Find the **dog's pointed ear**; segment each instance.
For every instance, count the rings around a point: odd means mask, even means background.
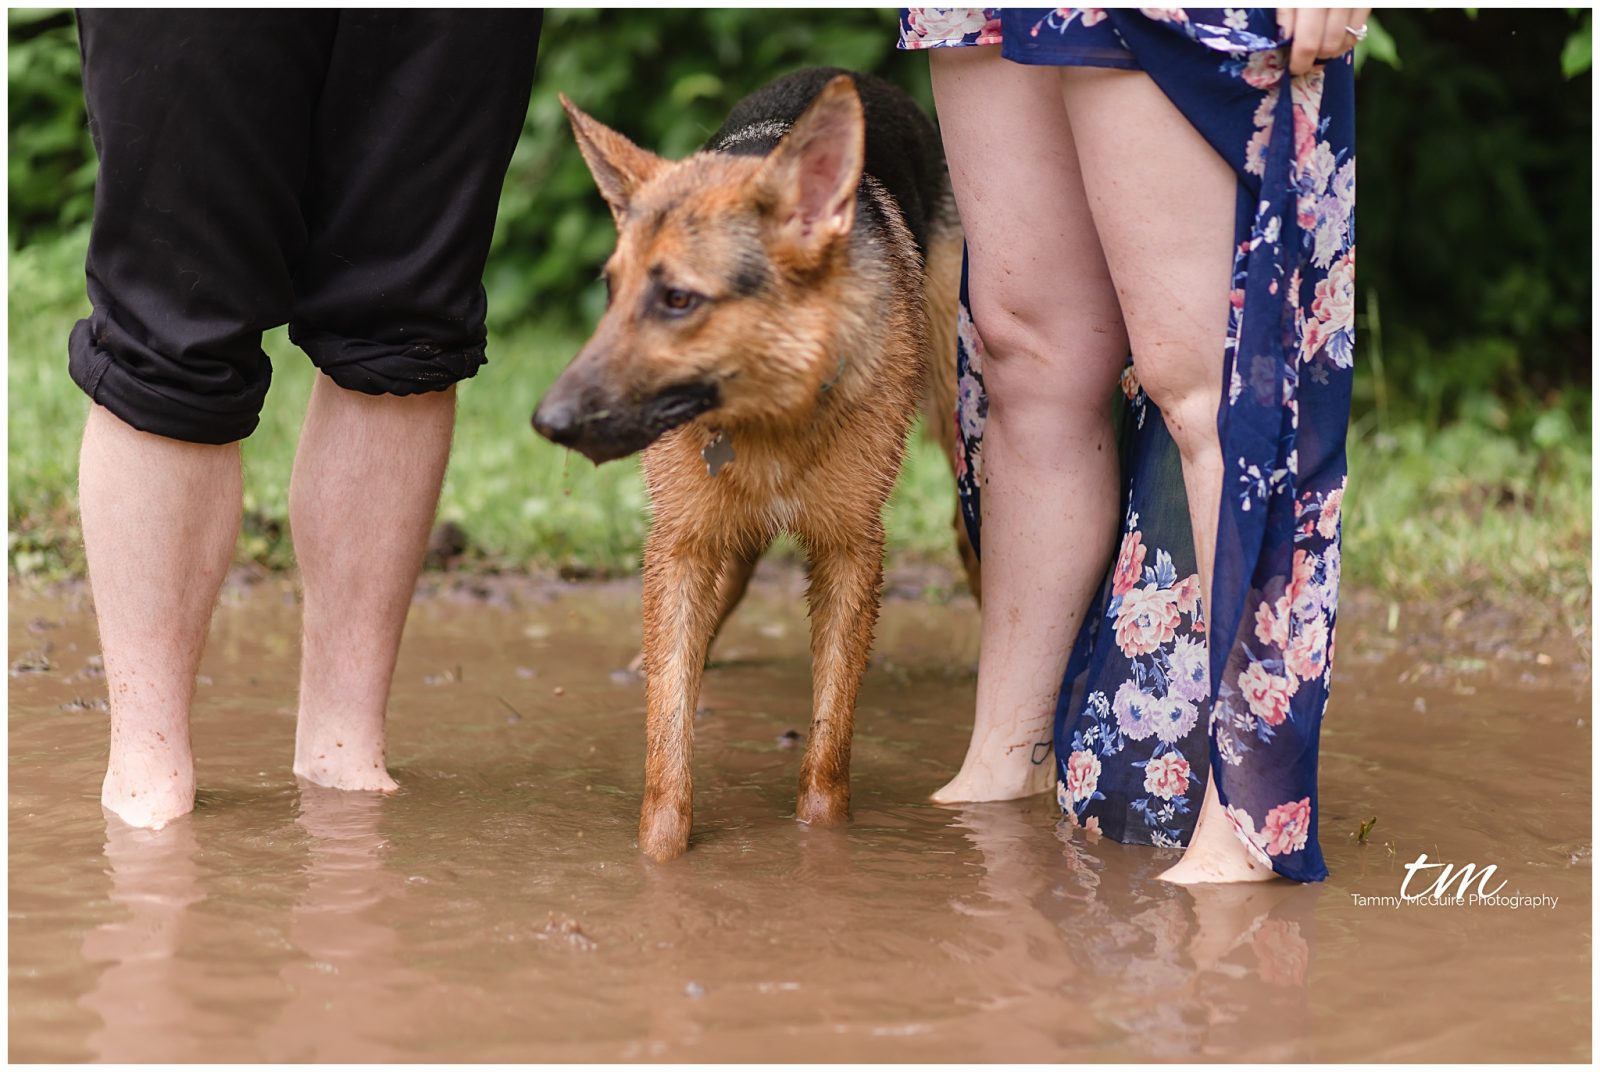
[[[666,162],[662,158],[636,145],[624,136],[582,112],[562,93],[559,98],[572,126],[576,141],[599,191],[619,221],[624,214],[634,192],[658,172]]]
[[[863,171],[865,120],[859,95],[850,76],[840,75],[827,84],[766,159],[753,181],[759,204],[772,225],[777,243],[788,247],[804,263],[812,263],[838,238],[848,233],[853,225],[856,191]]]

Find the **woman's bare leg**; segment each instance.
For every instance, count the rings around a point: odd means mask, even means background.
[[[988,48],[934,50],[930,66],[942,133],[969,251],[969,297],[984,345],[983,372],[990,405],[984,438],[982,635],[974,731],[961,771],[932,797],[939,803],[1016,798],[1047,789],[1055,782],[1047,744],[1063,672],[1080,623],[1112,553],[1118,526],[1118,467],[1112,429],[1112,399],[1128,347],[1118,306],[1086,201],[1056,70],[1015,65]]]
[[[1149,397],[1160,409],[1180,453],[1203,594],[1209,601],[1222,487],[1222,462],[1217,430],[1235,222],[1236,174],[1143,72],[1073,67],[1062,71],[1065,104],[1072,123],[1091,209],[1131,339],[1136,372]],[[1178,883],[1271,879],[1273,872],[1256,862],[1231,831],[1209,777],[1197,826],[1183,859],[1160,877]]]

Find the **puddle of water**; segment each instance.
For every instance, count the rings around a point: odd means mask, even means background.
[[[1590,1056],[1590,684],[1581,656],[1537,635],[1488,637],[1422,618],[1389,634],[1381,609],[1354,605],[1341,618],[1339,675],[1323,738],[1322,834],[1333,878],[1322,885],[1183,890],[1155,880],[1176,853],[1096,841],[1060,826],[1052,799],[943,809],[923,801],[959,763],[970,722],[978,623],[970,603],[888,602],[861,699],[854,757],[853,821],[845,830],[808,831],[791,820],[800,749],[781,740],[810,722],[806,625],[794,575],[760,581],[720,644],[696,724],[696,827],[691,853],[666,867],[644,861],[633,846],[643,749],[643,686],[620,673],[638,644],[636,587],[496,588],[488,601],[446,593],[417,601],[409,625],[390,716],[391,770],[405,788],[392,798],[298,790],[291,776],[297,607],[284,581],[229,590],[215,622],[194,714],[200,805],[193,816],[155,834],[108,827],[97,804],[106,733],[92,619],[81,589],[53,597],[13,588],[10,609],[10,1058],[21,1061],[634,1061],[1588,1060]],[[1392,896],[1420,851],[1433,860],[1497,865],[1506,890],[1559,897],[1555,908],[1357,906],[1352,895]],[[1353,834],[1369,815],[1379,820],[1365,846]]]

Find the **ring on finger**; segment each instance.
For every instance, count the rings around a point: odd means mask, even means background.
[[[1358,42],[1363,41],[1368,34],[1369,28],[1367,23],[1363,23],[1358,27],[1345,26],[1345,30],[1349,34]]]

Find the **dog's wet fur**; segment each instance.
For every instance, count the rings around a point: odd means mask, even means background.
[[[641,851],[661,861],[685,852],[690,835],[692,722],[708,647],[720,623],[739,601],[757,559],[779,531],[793,532],[809,556],[815,715],[801,769],[797,817],[804,823],[833,824],[849,815],[848,769],[854,704],[878,611],[884,538],[881,514],[899,471],[918,400],[928,400],[927,427],[955,459],[954,371],[961,234],[936,129],[910,97],[881,79],[832,69],[808,69],[781,78],[744,99],[700,152],[673,163],[640,148],[563,100],[581,151],[618,227],[617,247],[605,265],[609,304],[594,334],[540,402],[533,419],[539,433],[600,463],[642,450],[653,515],[644,562],[644,668],[647,696],[647,771],[639,834]],[[701,453],[720,435],[734,448],[733,460],[711,476]],[[975,594],[975,561],[956,525]]]

